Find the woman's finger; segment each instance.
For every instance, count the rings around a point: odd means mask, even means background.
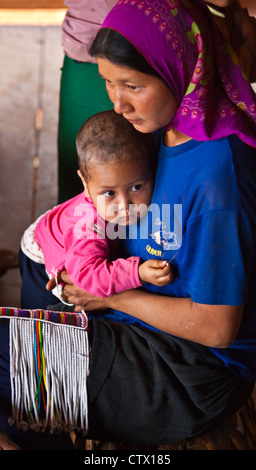
[[[61,274],[61,280],[66,283],[69,284],[73,284],[71,280],[70,279],[69,275],[68,275],[67,271],[62,271]]]

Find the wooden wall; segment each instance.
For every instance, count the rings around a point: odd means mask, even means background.
[[[21,9],[26,8],[30,9],[35,8],[41,9],[42,8],[52,9],[65,8],[64,0],[0,0],[0,8],[13,9]],[[251,10],[256,11],[256,0],[240,0],[241,4]]]
[[[0,8],[13,9],[33,9],[35,8],[40,9],[45,8],[50,9],[54,9],[65,8],[64,1],[65,0],[0,0]]]

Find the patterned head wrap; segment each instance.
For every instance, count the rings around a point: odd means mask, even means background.
[[[179,103],[179,107],[175,116],[171,123],[174,128],[196,140],[202,141],[209,140],[214,140],[234,134],[250,145],[256,148],[256,96],[250,84],[244,76],[239,64],[235,53],[213,20],[210,12],[202,0],[120,0],[110,12],[101,28],[110,28],[116,30],[130,41],[171,88]]]

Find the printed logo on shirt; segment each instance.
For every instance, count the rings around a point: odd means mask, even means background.
[[[159,226],[159,230],[154,231],[150,236],[154,239],[157,244],[161,246],[164,250],[170,250],[179,249],[181,245],[182,244],[178,242],[178,238],[177,234],[173,231],[167,230],[169,229],[169,225],[168,225],[159,218],[158,217],[155,221],[155,226]]]
[[[162,252],[161,250],[157,250],[152,247],[148,244],[146,247],[146,249],[150,255],[154,256],[158,256],[161,257],[163,253]]]

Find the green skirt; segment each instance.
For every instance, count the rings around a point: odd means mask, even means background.
[[[98,68],[97,64],[84,63],[76,62],[65,55],[62,70],[60,93],[59,116],[58,141],[58,202],[61,203],[68,199],[73,197],[83,190],[80,180],[76,173],[78,169],[76,147],[75,142],[77,133],[84,122],[95,113],[113,108],[113,105],[108,96],[105,87],[105,83],[98,74]]]

